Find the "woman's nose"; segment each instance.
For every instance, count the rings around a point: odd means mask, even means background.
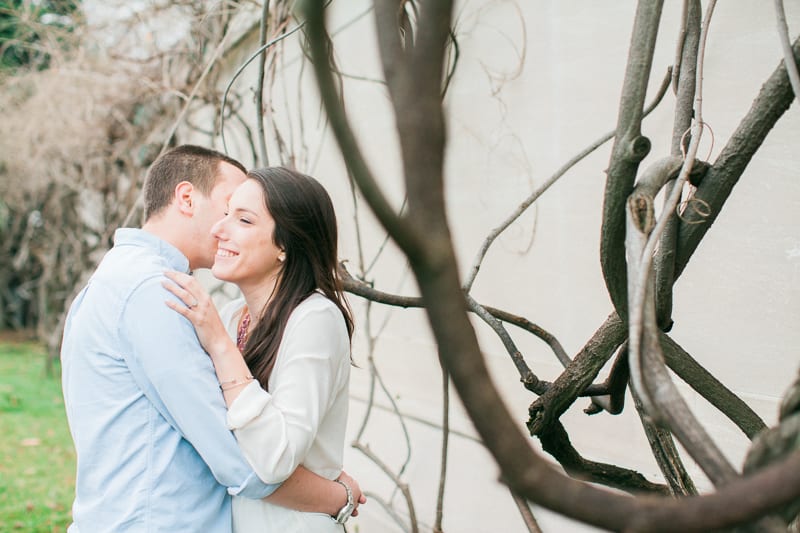
[[[224,237],[224,223],[227,217],[225,217],[213,225],[211,229],[211,236],[217,239],[220,240]]]

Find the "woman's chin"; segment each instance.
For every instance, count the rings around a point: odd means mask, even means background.
[[[216,261],[211,268],[211,272],[214,276],[216,278],[222,281],[232,281],[227,270],[218,265]]]

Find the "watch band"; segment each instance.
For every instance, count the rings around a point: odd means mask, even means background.
[[[346,492],[347,500],[345,504],[338,512],[335,518],[335,521],[340,524],[344,524],[350,516],[355,508],[352,491],[350,487],[344,482],[339,479],[335,479],[334,481],[340,484],[345,488]]]

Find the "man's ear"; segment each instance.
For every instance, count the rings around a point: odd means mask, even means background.
[[[182,181],[175,187],[174,194],[174,200],[180,212],[188,216],[192,216],[194,212],[194,206],[193,202],[194,190],[193,184],[187,181]]]

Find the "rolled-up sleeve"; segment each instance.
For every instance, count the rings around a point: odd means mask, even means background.
[[[263,482],[248,465],[226,423],[226,408],[210,358],[203,350],[189,321],[165,305],[165,300],[176,298],[161,286],[162,277],[150,278],[136,289],[126,303],[120,326],[121,335],[129,345],[126,358],[134,378],[161,415],[194,447],[219,483],[227,487],[229,493],[257,499],[270,495],[279,485]]]
[[[328,301],[328,305],[316,306],[297,317],[291,316],[280,346],[277,362],[270,380],[270,392],[265,391],[257,382],[250,383],[229,407],[227,420],[229,428],[233,429],[243,453],[259,476],[266,482],[275,483],[285,480],[303,461],[314,441],[321,422],[342,385],[343,366],[349,365],[349,342],[341,312]]]

